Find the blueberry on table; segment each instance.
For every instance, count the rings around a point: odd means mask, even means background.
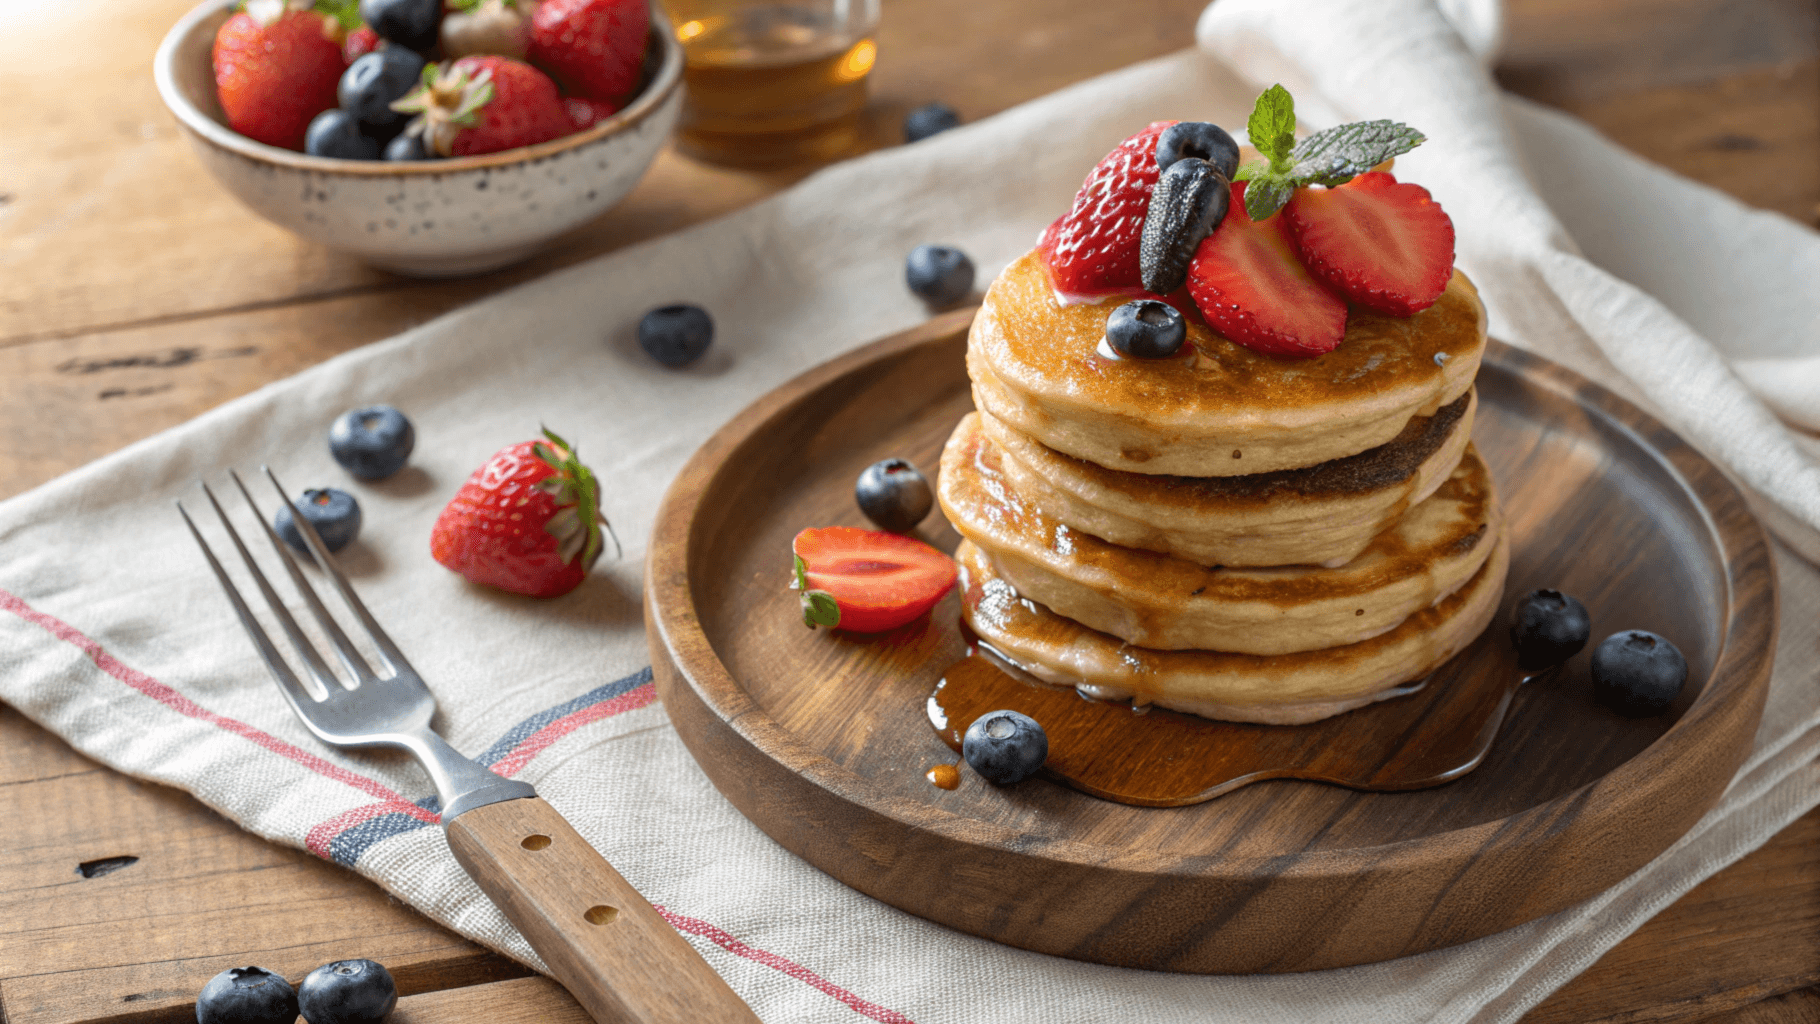
[[[958,114],[950,107],[939,102],[928,104],[913,110],[904,118],[903,129],[906,143],[913,143],[958,126],[961,122]]]
[[[1177,354],[1186,340],[1186,325],[1182,314],[1168,303],[1155,300],[1135,300],[1121,305],[1113,310],[1106,323],[1106,339],[1113,349],[1123,356],[1143,359],[1166,358]]]
[[[383,965],[365,958],[333,962],[319,967],[306,976],[298,988],[297,999],[300,1011],[307,1024],[379,1024],[395,1007],[398,996],[394,979]]]
[[[974,265],[964,253],[954,247],[934,245],[922,245],[914,249],[907,258],[905,269],[906,283],[911,291],[930,305],[940,307],[952,304],[966,297],[972,290],[975,274]]]
[[[392,109],[390,104],[402,98],[421,83],[425,61],[418,53],[402,47],[387,47],[361,56],[350,65],[339,80],[337,97],[340,108],[359,121],[371,125],[394,124],[408,120],[408,115]]]
[[[415,51],[427,52],[434,48],[439,40],[441,19],[443,14],[443,0],[360,0],[358,7],[361,18],[384,40]]]
[[[1526,595],[1514,607],[1510,631],[1518,656],[1519,666],[1527,672],[1561,664],[1584,648],[1590,636],[1590,617],[1584,605],[1573,597],[1551,589],[1541,589]]]
[[[1184,157],[1194,157],[1205,161],[1229,181],[1237,172],[1239,161],[1239,147],[1230,134],[1217,125],[1206,122],[1179,122],[1165,129],[1158,138],[1156,160],[1160,172]]]
[[[297,995],[291,986],[280,976],[260,967],[251,966],[226,970],[212,978],[203,988],[196,1003],[197,1024],[294,1024],[299,1011]]]
[[[382,157],[388,161],[417,161],[434,159],[437,155],[426,147],[424,136],[408,134],[398,135],[386,145]]]
[[[1041,725],[1029,717],[1013,710],[999,710],[982,715],[971,724],[963,737],[963,756],[975,772],[996,785],[1009,786],[1026,779],[1040,769],[1048,756],[1048,739]]]
[[[1688,672],[1687,662],[1676,646],[1661,636],[1642,630],[1627,630],[1608,636],[1595,650],[1590,661],[1595,702],[1629,717],[1645,717],[1661,713],[1671,705],[1684,686]]]
[[[713,339],[714,323],[706,310],[692,304],[676,304],[656,308],[645,314],[638,324],[637,335],[640,348],[666,367],[682,367],[694,361],[707,351]]]
[[[307,553],[309,548],[295,521],[293,509],[314,528],[326,548],[332,553],[340,550],[357,537],[362,521],[362,513],[356,500],[346,492],[326,488],[305,490],[292,506],[281,507],[274,517],[274,529],[285,542],[297,551]]]
[[[305,152],[313,156],[357,160],[371,160],[379,158],[379,144],[361,132],[359,120],[337,107],[319,113],[310,123],[305,134]]]
[[[384,404],[351,409],[335,420],[329,431],[329,447],[334,460],[354,476],[364,479],[379,479],[393,474],[404,466],[414,447],[414,428],[408,419],[395,408]]]
[[[903,459],[891,458],[874,463],[861,473],[856,483],[855,496],[861,511],[881,529],[895,533],[905,533],[911,530],[927,516],[933,505],[933,495],[926,479],[913,465]]]

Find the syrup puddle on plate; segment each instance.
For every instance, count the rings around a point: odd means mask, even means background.
[[[1429,788],[1462,776],[1480,763],[1495,737],[1517,688],[1531,677],[1505,667],[1460,671],[1465,655],[1456,656],[1421,683],[1402,688],[1405,694],[1306,725],[1267,725],[1221,722],[1159,708],[1083,698],[1075,690],[1039,683],[976,641],[963,659],[948,668],[926,702],[929,722],[945,743],[959,753],[966,728],[981,715],[1000,709],[1018,710],[1042,724],[1050,742],[1044,773],[1074,788],[1111,801],[1142,806],[1178,806],[1202,802],[1252,782],[1275,778],[1300,778],[1377,792]]]

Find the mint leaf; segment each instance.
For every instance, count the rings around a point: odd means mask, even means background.
[[[1264,220],[1280,210],[1289,200],[1298,184],[1292,179],[1286,176],[1272,175],[1250,181],[1244,195],[1247,215],[1255,222]]]
[[[1409,152],[1426,140],[1420,132],[1403,124],[1386,120],[1376,120],[1343,125],[1318,132],[1295,144],[1291,154],[1297,184],[1318,184],[1331,187],[1345,182],[1390,158]]]
[[[1294,105],[1291,95],[1278,83],[1260,94],[1246,125],[1250,144],[1266,157],[1276,169],[1287,171],[1292,163],[1295,124]]]

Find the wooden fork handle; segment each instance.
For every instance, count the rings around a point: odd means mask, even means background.
[[[468,810],[446,824],[447,840],[458,861],[539,953],[554,975],[599,1024],[758,1024],[758,1018],[682,936],[549,804],[535,797],[490,804]]]

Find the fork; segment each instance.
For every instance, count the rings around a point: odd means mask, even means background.
[[[339,748],[401,748],[417,758],[440,796],[445,838],[458,862],[526,938],[555,976],[599,1024],[758,1024],[758,1018],[694,949],[529,783],[502,777],[459,753],[430,727],[437,703],[427,686],[362,603],[305,516],[292,517],[316,561],[372,643],[388,674],[378,675],[337,624],[236,473],[229,473],[352,683],[344,684],[300,629],[206,483],[202,489],[280,627],[320,693],[314,693],[297,676],[254,615],[180,501],[177,506],[252,641],[295,714],[320,741]],[[262,470],[283,502],[288,494],[268,467]]]

